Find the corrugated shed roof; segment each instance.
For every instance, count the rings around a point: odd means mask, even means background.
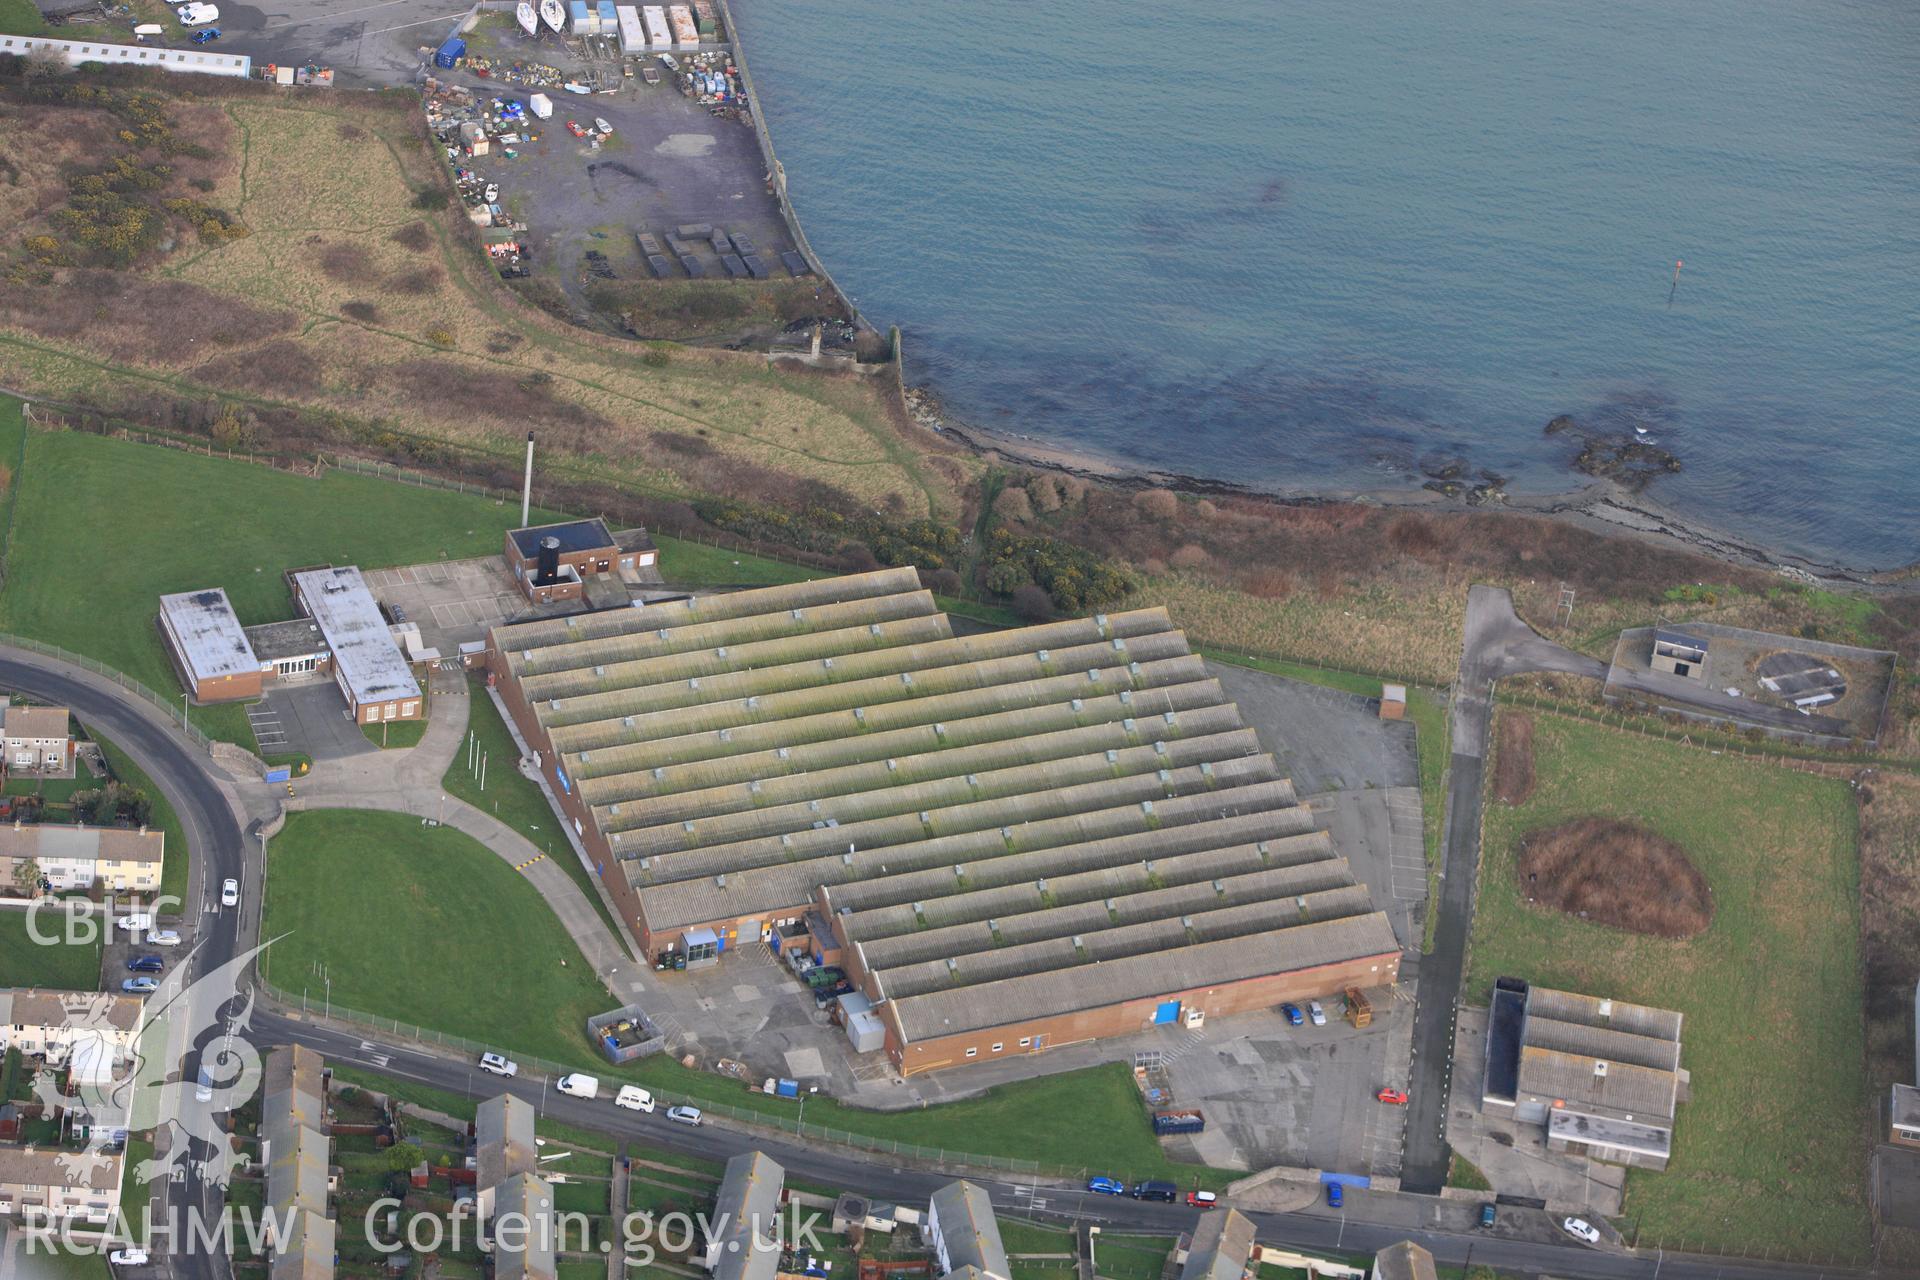
[[[1112,960],[932,992],[893,1001],[903,1033],[909,1042],[1212,985],[1375,957],[1388,965],[1400,952],[1384,913],[1372,914],[1308,924]]]
[[[1528,1015],[1612,1029],[1674,1041],[1680,1040],[1683,1018],[1682,1013],[1627,1002],[1537,986],[1532,986],[1528,994]]]
[[[1524,1040],[1530,1046],[1672,1072],[1679,1068],[1680,1046],[1678,1042],[1614,1029],[1560,1021],[1536,1014],[1528,1016]]]
[[[1674,1073],[1526,1045],[1521,1049],[1517,1096],[1523,1101],[1562,1102],[1567,1108],[1599,1111],[1649,1122],[1670,1122],[1674,1116],[1679,1077]],[[1595,1068],[1605,1062],[1604,1074]]]

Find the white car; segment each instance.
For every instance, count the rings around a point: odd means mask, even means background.
[[[156,918],[150,914],[140,913],[118,918],[115,923],[117,927],[132,932],[142,932],[152,929]]]
[[[1569,1217],[1562,1222],[1563,1229],[1570,1235],[1588,1244],[1598,1244],[1601,1240],[1601,1234],[1596,1228],[1584,1220],[1576,1217]]]
[[[149,1261],[149,1255],[142,1249],[135,1247],[129,1247],[124,1249],[116,1250],[109,1254],[109,1260],[113,1265],[126,1267],[147,1265]]]
[[[628,1085],[621,1088],[615,1098],[615,1105],[624,1108],[649,1113],[654,1112],[656,1107],[655,1100],[649,1092],[635,1085]]]
[[[146,940],[149,945],[163,947],[168,947],[180,945],[181,937],[177,931],[169,929],[150,931],[146,936]]]
[[[228,878],[223,881],[221,893],[221,902],[223,907],[233,907],[239,905],[239,882],[233,878]]]
[[[192,27],[209,25],[219,20],[219,11],[216,5],[204,3],[190,3],[178,6],[176,14],[182,26]]]
[[[479,1058],[478,1065],[481,1070],[504,1077],[512,1077],[517,1075],[518,1069],[517,1063],[497,1053],[485,1052]]]
[[[1310,1001],[1308,1008],[1309,1018],[1314,1026],[1325,1026],[1327,1021],[1323,1006],[1317,1001]]]
[[[674,1121],[692,1126],[699,1126],[702,1122],[702,1113],[698,1108],[684,1105],[669,1108],[666,1114],[669,1119]]]

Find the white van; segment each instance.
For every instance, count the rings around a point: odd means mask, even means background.
[[[596,1077],[578,1073],[569,1073],[555,1082],[555,1087],[559,1092],[573,1096],[590,1099],[597,1097],[599,1087],[599,1083]]]
[[[191,27],[209,25],[219,20],[219,9],[215,4],[195,2],[180,5],[176,10],[176,14],[182,26]]]
[[[621,1088],[615,1099],[615,1105],[624,1108],[649,1113],[655,1110],[655,1100],[649,1092],[635,1085],[628,1085]]]
[[[117,927],[132,932],[148,932],[154,927],[155,918],[152,914],[144,913],[137,913],[117,918],[116,923]]]

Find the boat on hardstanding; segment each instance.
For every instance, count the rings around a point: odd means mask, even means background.
[[[538,32],[538,16],[534,5],[528,0],[519,0],[515,12],[515,17],[519,25],[528,36],[536,36]]]
[[[540,16],[551,30],[557,33],[564,32],[566,19],[565,7],[560,0],[540,0],[539,7]]]

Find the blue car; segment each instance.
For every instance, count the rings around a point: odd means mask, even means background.
[[[1329,1207],[1340,1208],[1343,1204],[1343,1189],[1341,1183],[1333,1182],[1327,1184],[1327,1203]]]
[[[1126,1194],[1127,1189],[1125,1183],[1112,1177],[1102,1176],[1096,1176],[1089,1179],[1086,1185],[1087,1191],[1098,1194],[1118,1196]]]
[[[192,33],[191,41],[197,45],[203,45],[218,39],[222,33],[219,28],[206,28]]]
[[[147,954],[134,957],[129,959],[126,966],[128,971],[137,974],[158,974],[163,971],[164,963],[163,958],[154,954]]]
[[[1301,1010],[1295,1005],[1291,1003],[1282,1003],[1279,1007],[1281,1012],[1286,1018],[1289,1024],[1296,1027],[1304,1025],[1304,1018]]]
[[[143,976],[124,980],[121,988],[124,993],[135,994],[149,994],[157,991],[159,986],[158,981],[151,977]]]

